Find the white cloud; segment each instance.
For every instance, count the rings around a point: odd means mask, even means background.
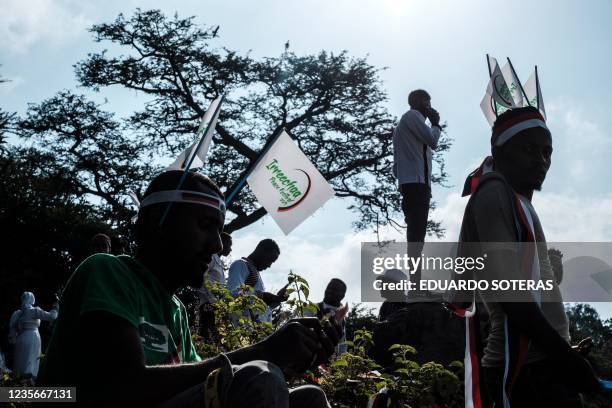
[[[538,212],[548,242],[608,242],[612,241],[612,193],[598,197],[572,196],[555,193],[537,193],[534,197],[534,206]]]
[[[459,237],[460,229],[464,211],[468,198],[466,197],[462,197],[458,192],[451,192],[441,199],[438,199],[438,206],[430,215],[430,219],[431,219],[441,222],[442,227],[445,229],[445,236],[440,239],[435,239],[431,237],[425,239],[432,241],[436,240],[450,242],[457,241]]]
[[[582,191],[586,187],[590,188],[600,185],[601,178],[593,177],[595,175],[609,173],[608,158],[612,151],[612,140],[604,133],[602,124],[605,118],[597,118],[597,109],[589,109],[589,106],[578,105],[565,98],[560,98],[549,105],[548,112],[548,123],[553,135],[553,145],[555,149],[553,156],[553,166],[549,175],[553,182],[561,180],[565,191],[576,190]],[[608,183],[610,179],[602,181]]]
[[[82,14],[76,12],[79,3],[71,0],[4,0],[2,4],[2,13],[0,13],[0,50],[5,50],[14,53],[25,53],[33,45],[41,40],[47,44],[56,45],[69,40],[85,32],[85,28],[92,22]]]
[[[583,196],[546,192],[536,192],[533,199],[533,203],[542,224],[548,242],[607,242],[612,241],[612,194],[600,196]],[[432,217],[442,222],[442,226],[446,229],[446,234],[442,241],[454,241],[458,239],[463,214],[468,198],[463,198],[457,193],[450,193],[440,201],[439,207],[432,213]]]

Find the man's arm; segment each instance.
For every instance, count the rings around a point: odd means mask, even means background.
[[[256,295],[264,301],[268,306],[277,305],[289,299],[287,295],[282,296],[268,292],[257,292]]]
[[[562,356],[571,350],[570,346],[560,334],[552,327],[529,291],[508,291],[504,293],[491,291],[482,293],[484,298],[494,302],[496,298],[507,316],[509,321],[523,333],[527,335],[531,340],[539,345],[542,350],[546,350],[552,356]],[[518,269],[520,264],[518,260],[519,254],[512,249],[499,249],[487,251],[486,269],[484,271],[488,276],[486,280],[519,279],[522,274]]]
[[[429,145],[433,149],[435,149],[441,134],[441,129],[438,125],[430,127],[425,124],[416,114],[404,114],[400,121],[400,126],[404,127],[412,133],[423,143]]]
[[[568,379],[576,389],[582,392],[598,392],[602,389],[599,381],[588,361],[580,354],[579,350],[574,350],[571,346],[550,324],[533,298],[525,302],[499,302],[510,322],[543,350],[548,354],[549,358],[562,362]],[[492,261],[502,272],[505,267],[508,274],[513,272],[509,270],[514,262],[508,262],[510,256],[516,257],[516,253],[506,254],[500,251],[491,253],[487,262]],[[532,297],[527,292],[524,297]]]
[[[52,321],[56,319],[58,315],[58,306],[54,304],[54,307],[48,312],[44,310],[39,307],[35,307],[34,310],[34,314],[37,319],[48,321]]]
[[[487,280],[500,279],[519,279],[524,275],[520,269],[518,246],[514,242],[518,241],[517,233],[514,226],[514,216],[506,188],[501,181],[492,180],[478,190],[472,204],[473,217],[481,244],[487,255],[486,267],[484,271]],[[568,369],[568,373],[576,376],[576,383],[582,385],[583,389],[593,390],[597,388],[598,383],[587,361],[574,351],[566,341],[551,325],[543,314],[539,306],[528,291],[504,294],[514,299],[508,302],[499,302],[509,321],[517,327],[552,358],[562,360]],[[503,294],[492,292],[482,292],[483,297],[495,300],[494,296],[498,298]]]
[[[146,366],[144,354],[137,329],[126,320],[107,312],[87,312],[81,316],[78,354],[89,358],[80,359],[78,391],[83,401],[93,401],[110,406],[116,406],[117,402],[143,404],[158,403],[172,397],[189,388],[204,382],[210,372],[222,365],[220,358],[213,358],[197,363],[157,366]],[[337,329],[325,329],[325,336],[318,320],[309,321],[304,318],[284,326],[263,341],[252,346],[226,353],[232,364],[241,364],[254,360],[261,359],[273,362],[283,370],[298,371],[308,369],[314,360],[324,360],[328,358],[338,340]]]
[[[79,355],[89,356],[80,360],[79,375],[81,381],[77,390],[89,400],[112,403],[117,401],[147,403],[160,402],[204,381],[210,372],[222,365],[221,359],[213,358],[201,362],[176,365],[146,366],[144,354],[138,330],[128,321],[109,312],[89,312],[82,315],[80,321]],[[257,347],[247,347],[227,354],[233,364],[240,364],[255,359],[261,354]]]
[[[518,279],[527,274],[520,270],[518,239],[510,197],[503,182],[499,180],[490,180],[477,191],[472,203],[473,217],[482,249],[487,254],[486,267],[478,276],[487,280]],[[502,293],[490,291],[481,293],[486,300],[499,302],[510,320],[535,342],[543,345],[542,349],[555,354],[562,354],[571,348],[550,324],[542,313],[538,305],[528,291]]]

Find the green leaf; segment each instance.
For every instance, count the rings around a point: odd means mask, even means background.
[[[346,367],[348,366],[348,362],[343,359],[339,359],[332,363],[332,367],[336,368],[337,367]]]
[[[296,275],[296,281],[303,284],[307,286],[309,286],[308,282],[307,281],[307,280],[302,277],[298,275]]]
[[[301,284],[299,287],[300,289],[303,293],[306,299],[308,299],[309,295],[309,287],[307,285]]]

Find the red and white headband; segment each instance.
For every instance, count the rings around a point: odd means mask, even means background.
[[[491,146],[500,146],[504,144],[514,136],[526,129],[539,127],[544,129],[550,133],[542,115],[538,112],[527,112],[514,118],[498,128],[494,129],[491,140]]]
[[[199,204],[213,208],[221,212],[223,216],[225,216],[226,208],[225,202],[217,195],[187,190],[167,190],[152,193],[146,196],[140,204],[140,208],[159,203],[167,203],[171,202],[182,203]]]

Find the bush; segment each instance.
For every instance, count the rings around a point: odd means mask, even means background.
[[[383,368],[377,365],[368,355],[373,346],[372,333],[367,330],[357,330],[352,341],[347,342],[349,351],[336,359],[331,363],[329,371],[322,374],[319,383],[324,389],[333,407],[359,407],[366,406],[369,400],[384,389],[384,397],[378,397],[387,401],[381,406],[402,407],[463,407],[462,375],[463,365],[457,361],[450,365],[450,369],[445,369],[442,365],[431,362],[420,365],[409,358],[417,352],[412,346],[396,344],[389,349],[393,351],[394,362],[392,367]]]
[[[392,367],[384,368],[378,365],[370,355],[374,345],[371,330],[376,319],[372,312],[361,305],[356,305],[347,317],[351,341],[347,341],[348,351],[340,356],[334,356],[328,366],[322,366],[308,372],[304,377],[289,379],[291,386],[312,383],[320,385],[325,391],[333,407],[365,407],[370,399],[384,387],[391,407],[446,407],[451,408],[463,406],[463,394],[462,387],[463,365],[457,361],[447,369],[433,361],[422,365],[410,359],[417,351],[409,345],[393,344],[394,363]],[[219,301],[213,305],[217,332],[207,340],[193,334],[198,354],[205,358],[258,342],[267,336],[276,328],[292,318],[316,314],[316,305],[309,300],[310,289],[307,281],[297,274],[289,273],[287,291],[290,297],[283,307],[277,308],[273,324],[260,322],[243,311],[252,310],[256,315],[265,311],[265,305],[247,286],[241,289],[239,296],[235,297],[224,287],[216,285],[207,287]]]

